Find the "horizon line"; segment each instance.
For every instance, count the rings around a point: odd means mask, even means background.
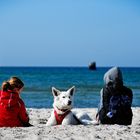
[[[65,68],[63,67],[68,68],[83,68],[90,67],[88,65],[86,66],[0,66],[1,67],[20,67],[18,68],[23,67],[30,67],[28,68],[32,67],[36,68],[37,67],[43,67],[46,68],[44,67],[48,68],[46,67],[50,68],[54,68],[52,67],[57,68],[55,67],[59,68],[57,67],[61,68]],[[125,68],[140,68],[140,66],[118,66],[116,67]],[[116,65],[112,66],[96,66],[96,68],[110,68],[115,66]]]

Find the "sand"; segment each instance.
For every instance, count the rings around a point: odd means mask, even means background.
[[[17,140],[21,139],[28,140],[56,140],[97,140],[95,139],[102,140],[140,140],[140,108],[132,108],[133,110],[133,120],[132,125],[127,126],[119,125],[95,125],[97,126],[91,125],[86,125],[88,126],[81,125],[71,126],[73,125],[65,126],[60,125],[47,127],[46,124],[47,120],[49,117],[52,110],[53,109],[34,109],[30,108],[26,110],[29,112],[30,119],[30,123],[31,123],[35,126],[31,127],[7,128],[0,128],[0,140]],[[95,119],[95,116],[97,109],[95,108],[88,109],[90,108],[83,109],[77,108],[79,109],[73,109],[77,111],[82,110],[83,112],[87,112],[92,119]]]

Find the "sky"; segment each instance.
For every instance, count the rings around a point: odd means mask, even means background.
[[[90,62],[95,61],[98,66],[109,66],[132,67],[140,67],[140,0],[0,0],[0,66],[87,66]]]

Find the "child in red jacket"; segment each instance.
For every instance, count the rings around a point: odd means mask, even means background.
[[[19,78],[15,77],[11,77],[11,79],[5,82],[3,82],[2,87],[2,89],[0,91],[0,127],[21,127],[26,126],[24,127],[31,126],[29,123],[29,118],[26,112],[26,109],[24,103],[20,97],[20,94],[24,86],[24,84]]]

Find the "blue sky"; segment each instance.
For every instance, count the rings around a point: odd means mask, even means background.
[[[0,66],[87,66],[92,61],[96,61],[97,66],[140,66],[140,0],[1,0],[0,5]]]

